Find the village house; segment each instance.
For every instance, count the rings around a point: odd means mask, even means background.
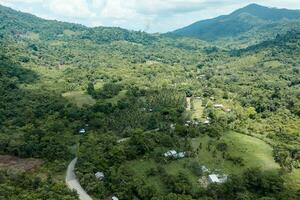
[[[165,157],[169,157],[177,159],[184,158],[186,154],[185,152],[178,152],[174,150],[170,150],[163,154],[164,156]]]
[[[113,200],[120,200],[115,196],[114,196],[110,199]]]
[[[210,124],[210,120],[208,119],[207,119],[202,123],[206,124]]]
[[[222,104],[214,104],[215,109],[216,108],[220,108],[223,109],[224,107],[224,105]]]
[[[212,174],[208,176],[208,179],[209,183],[223,183],[227,181],[227,177],[226,175],[220,176],[222,175]]]
[[[104,173],[102,172],[97,172],[96,174],[95,172],[95,177],[99,180],[103,180],[105,177]]]
[[[82,129],[79,130],[79,133],[82,134],[86,133],[86,130],[82,128]]]

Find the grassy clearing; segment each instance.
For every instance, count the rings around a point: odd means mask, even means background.
[[[300,187],[300,170],[298,169],[294,169],[292,173],[285,175],[285,177],[287,181],[287,187],[290,188],[299,189]]]
[[[203,117],[203,113],[204,107],[202,105],[202,100],[200,99],[194,98],[193,101],[193,108],[192,115],[192,119],[201,119]]]
[[[229,153],[235,156],[241,156],[245,161],[246,166],[257,167],[259,167],[264,170],[268,170],[279,169],[279,165],[274,161],[272,150],[273,152],[272,147],[263,141],[259,139],[249,136],[237,133],[231,132],[232,133],[228,134],[224,137],[224,142],[225,140],[228,145],[229,143]]]
[[[210,140],[214,144],[217,142],[206,136],[196,138],[192,140],[192,145],[194,149],[197,149],[200,143],[202,143],[202,148],[198,153],[196,159],[201,163],[211,169],[219,170],[227,173],[231,173],[240,172],[246,168],[253,167],[258,167],[264,170],[270,170],[279,169],[279,165],[274,161],[272,154],[272,148],[266,143],[256,138],[234,132],[230,132],[224,136],[220,141],[225,141],[228,145],[228,152],[231,156],[240,157],[244,160],[245,166],[240,166],[234,164],[230,161],[223,159],[221,152],[217,151],[213,154],[215,147],[212,146],[210,152],[207,147]]]
[[[119,101],[125,98],[126,96],[127,90],[123,90],[119,92],[119,94],[111,98],[103,100],[106,102],[113,103],[111,104],[116,105],[118,102]]]
[[[89,95],[87,94],[83,91],[74,91],[70,92],[66,92],[61,95],[70,101],[75,104],[79,107],[81,107],[85,105],[91,105],[95,104],[95,100]]]

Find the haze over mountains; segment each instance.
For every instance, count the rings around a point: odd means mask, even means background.
[[[279,30],[282,28],[291,27],[295,26],[295,24],[299,25],[300,14],[300,10],[294,10],[271,8],[266,7],[255,4],[251,4],[243,8],[239,9],[228,15],[220,16],[216,18],[200,21],[170,33],[174,35],[198,38],[204,40],[211,41],[213,40],[244,35],[250,32],[264,32],[272,30]]]

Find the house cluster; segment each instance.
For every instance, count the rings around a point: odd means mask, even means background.
[[[178,159],[184,158],[186,156],[186,152],[178,152],[175,150],[170,150],[163,154],[164,157]]]
[[[203,173],[208,174],[207,179],[208,179],[208,183],[223,183],[227,181],[227,175],[223,175],[215,174],[214,173],[210,174],[210,170],[205,166],[204,165],[202,166],[201,167]]]

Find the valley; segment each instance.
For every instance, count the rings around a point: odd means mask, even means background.
[[[300,11],[289,11],[254,5],[235,11],[233,16],[219,17],[217,21],[199,22],[208,25],[213,22],[215,29],[223,29],[224,24],[219,24],[223,19],[230,25],[235,24],[234,18],[238,12],[240,26],[248,27],[241,32],[232,30],[224,35],[215,34],[213,29],[206,33],[192,31],[198,27],[183,29],[167,34],[154,34],[117,28],[99,27],[91,28],[76,24],[42,19],[0,5],[0,181],[0,199],[63,199],[70,200],[91,198],[81,196],[67,187],[76,177],[83,190],[93,199],[148,200],[253,200],[299,200],[300,190]],[[17,164],[1,164],[6,157],[16,160]],[[257,24],[259,18],[266,18],[256,27],[249,28],[249,23]],[[243,16],[251,14],[255,20],[245,22]],[[33,166],[18,170],[18,162]],[[219,182],[211,180],[212,174],[220,178]],[[273,16],[285,16],[286,20],[278,19]],[[276,19],[266,17],[268,13]]]

